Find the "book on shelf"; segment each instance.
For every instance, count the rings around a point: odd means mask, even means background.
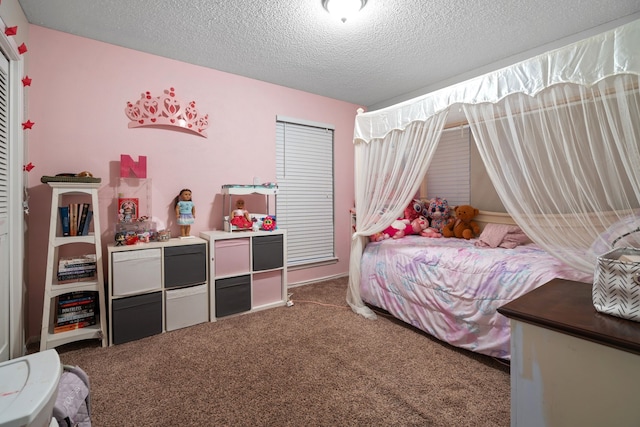
[[[56,326],[61,326],[79,322],[80,321],[93,320],[96,314],[95,310],[87,310],[87,311],[61,315],[57,316],[56,321]]]
[[[57,312],[59,313],[61,309],[78,305],[85,305],[95,303],[96,299],[96,291],[78,291],[64,294],[57,297]]]
[[[59,284],[63,284],[72,282],[78,279],[93,278],[96,274],[96,270],[83,272],[73,273],[69,273],[57,274],[57,279]]]
[[[83,313],[89,311],[95,311],[95,301],[91,300],[93,301],[88,301],[84,303],[79,303],[76,305],[68,305],[60,306],[57,311],[58,317],[67,315],[71,315],[79,313]]]
[[[60,310],[58,310],[56,318],[59,321],[65,321],[87,317],[95,314],[96,311],[95,302],[82,305],[71,307],[64,308]],[[65,311],[67,310],[73,310],[71,311]]]
[[[77,303],[77,305],[67,305],[59,307],[56,311],[56,315],[59,317],[63,317],[68,315],[72,315],[86,312],[90,310],[95,312],[96,308],[96,301],[90,301],[92,302]]]
[[[78,208],[78,204],[76,203],[71,203],[70,205],[69,203],[70,219],[70,236],[76,236],[77,234],[77,230]]]
[[[86,219],[81,230],[81,235],[85,236],[89,234],[90,225],[93,215],[93,210],[88,210],[86,217]]]
[[[57,279],[59,283],[64,283],[78,279],[94,277],[97,271],[96,254],[88,254],[83,256],[71,257],[64,257],[59,259],[58,264]]]
[[[79,329],[94,325],[96,324],[96,320],[94,316],[94,318],[83,321],[76,322],[66,325],[58,326],[54,326],[54,333],[58,333],[70,331]]]
[[[91,271],[96,271],[97,269],[97,265],[95,264],[87,264],[87,265],[71,267],[67,267],[59,268],[58,270],[58,274],[70,274],[86,272]]]
[[[86,222],[89,209],[90,205],[89,203],[84,203],[80,205],[79,206],[77,234],[78,235],[83,235],[83,231],[85,227],[85,222]]]
[[[96,299],[97,291],[74,291],[57,296],[59,302],[66,302],[70,301],[83,300],[89,298]]]
[[[60,257],[58,261],[58,270],[62,270],[66,268],[82,267],[83,266],[96,265],[97,259],[96,254],[87,254],[83,255],[64,257]]]
[[[69,236],[70,234],[70,226],[69,207],[67,206],[59,206],[59,211],[62,231],[62,235],[65,236]]]

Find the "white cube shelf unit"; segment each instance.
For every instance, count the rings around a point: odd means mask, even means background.
[[[210,297],[210,320],[214,321],[225,316],[256,311],[285,305],[287,300],[286,237],[286,230],[262,231],[247,231],[232,233],[214,230],[201,232],[199,236],[209,242],[210,263],[209,267]]]
[[[109,305],[109,345],[119,344],[208,321],[209,317],[208,250],[208,241],[194,237],[186,239],[175,238],[162,242],[155,242],[126,246],[108,245],[109,267],[108,299]]]

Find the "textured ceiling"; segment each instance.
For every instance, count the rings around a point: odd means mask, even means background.
[[[367,106],[375,106],[468,73],[573,35],[640,12],[640,0],[490,0],[370,0],[357,17],[344,23],[331,17],[318,0],[18,0],[30,23],[92,39]]]

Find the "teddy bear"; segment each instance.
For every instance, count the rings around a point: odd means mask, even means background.
[[[480,229],[477,223],[472,219],[479,214],[479,210],[469,205],[459,205],[454,208],[455,216],[455,220],[451,221],[442,231],[443,237],[450,237],[463,238],[468,240],[480,233]]]
[[[450,214],[450,208],[447,200],[437,197],[436,197],[429,200],[429,202],[425,209],[430,222],[430,227],[433,231],[429,237],[439,237],[442,233],[443,228],[452,221]]]

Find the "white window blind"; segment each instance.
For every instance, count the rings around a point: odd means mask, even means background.
[[[446,199],[451,207],[470,203],[470,136],[469,127],[461,129],[457,128],[444,131],[442,135],[433,158],[426,175],[427,193],[428,198],[440,197]]]
[[[276,124],[276,171],[278,190],[276,205],[276,216],[277,226],[287,230],[287,258],[289,266],[326,261],[335,258],[334,239],[333,126],[311,123],[278,117]]]

